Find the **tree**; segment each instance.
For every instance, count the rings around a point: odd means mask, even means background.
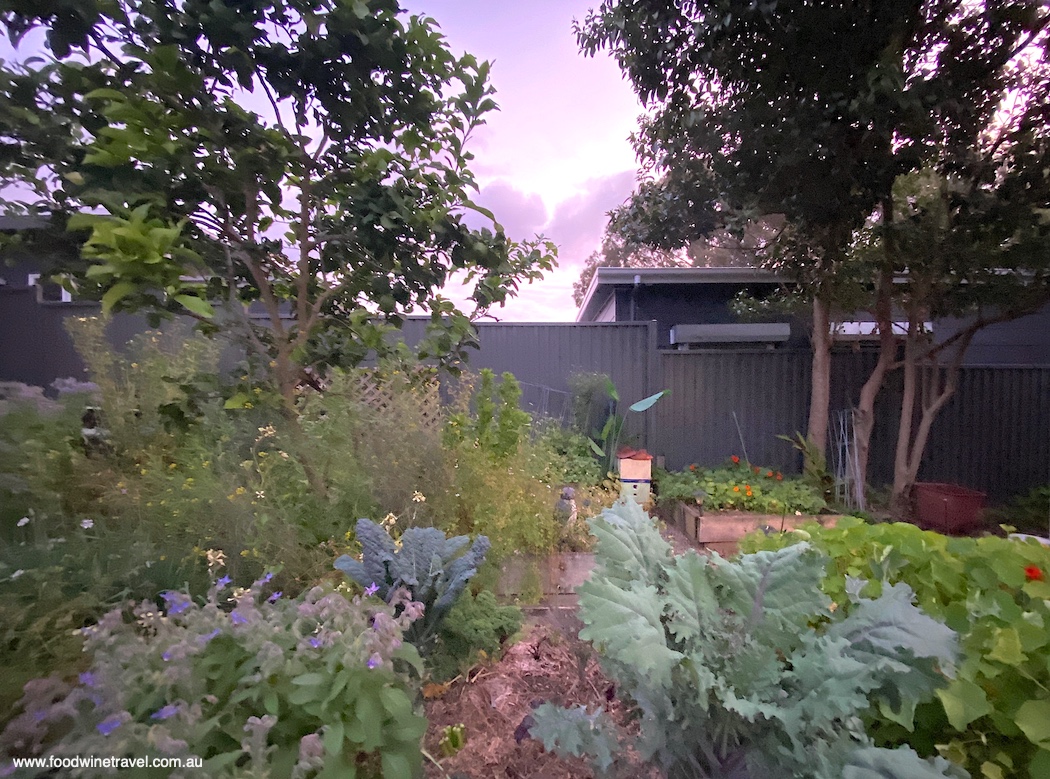
[[[601,249],[592,253],[585,261],[578,280],[573,283],[573,297],[577,307],[581,306],[588,289],[599,267],[656,268],[682,267],[691,264],[683,252],[670,252],[642,244],[632,244],[624,242],[617,234],[606,231],[603,237]]]
[[[752,220],[762,214],[782,214],[786,221],[783,245],[774,258],[779,270],[790,272],[811,295],[813,310],[813,376],[808,439],[821,452],[826,442],[830,369],[830,317],[834,305],[866,289],[882,301],[874,306],[883,322],[893,277],[893,261],[879,262],[874,274],[852,263],[850,249],[856,234],[876,212],[893,219],[892,189],[897,178],[974,143],[990,126],[1003,99],[1016,84],[1017,58],[1043,36],[1048,17],[1042,3],[996,0],[967,5],[951,0],[808,3],[804,1],[666,4],[648,0],[605,2],[577,31],[584,52],[610,47],[650,112],[636,137],[636,148],[651,176],[632,201],[628,230],[640,240],[677,241],[720,222]],[[892,360],[882,360],[862,394],[860,416],[876,396]],[[888,327],[883,343],[888,352],[894,345]]]
[[[0,73],[0,178],[31,187],[32,199],[18,192],[6,208],[48,213],[87,235],[83,251],[92,264],[79,284],[96,289],[106,311],[137,310],[193,316],[207,330],[237,331],[270,368],[288,417],[295,419],[297,386],[309,368],[355,363],[383,343],[380,326],[420,308],[431,312],[445,352],[467,334],[470,322],[435,292],[455,271],[465,271],[478,309],[502,303],[521,281],[530,281],[553,264],[550,244],[511,244],[499,228],[471,230],[461,218],[466,209],[493,216],[472,204],[467,139],[495,104],[486,84],[489,64],[451,55],[431,18],[404,18],[396,0],[203,0],[94,3],[66,0],[40,5],[1,0],[0,17],[15,45],[32,29],[45,31],[48,56],[5,66]],[[262,325],[247,313],[250,304],[266,312]]]

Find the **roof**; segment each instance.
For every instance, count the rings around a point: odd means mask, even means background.
[[[621,287],[674,284],[680,285],[723,284],[746,285],[759,283],[778,284],[783,282],[783,278],[769,271],[752,267],[704,267],[658,268],[599,267],[590,283],[576,318],[577,322],[593,321],[614,293],[615,288]]]

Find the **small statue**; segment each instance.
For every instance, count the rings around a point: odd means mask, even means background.
[[[560,497],[555,506],[555,516],[561,522],[567,525],[572,525],[577,521],[578,515],[577,507],[575,499],[575,490],[571,487],[565,486],[561,492]]]

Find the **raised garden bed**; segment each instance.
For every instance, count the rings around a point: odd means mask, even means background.
[[[749,533],[765,528],[778,532],[795,529],[805,522],[816,521],[825,527],[834,527],[840,515],[776,515],[734,511],[716,512],[702,512],[699,507],[680,501],[658,508],[657,513],[665,523],[676,528],[693,544],[701,549],[715,551],[724,556],[728,556],[737,553],[739,540]]]

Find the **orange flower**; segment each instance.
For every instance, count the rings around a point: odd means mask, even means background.
[[[773,471],[769,470],[771,471],[767,471],[766,477],[769,478],[773,477],[774,475]]]
[[[740,460],[739,456],[734,455],[729,459],[735,464],[739,464]]]
[[[749,492],[751,491],[751,489],[750,485],[745,485],[746,490]]]
[[[689,470],[694,472],[697,471],[698,466],[694,463],[689,466]]]
[[[1024,567],[1025,574],[1027,581],[1044,581],[1045,577],[1043,572],[1039,567],[1032,565]]]
[[[783,477],[782,473],[778,472],[777,472],[776,476],[776,480],[779,481],[783,481]]]
[[[736,492],[740,492],[740,487],[738,486],[734,486],[733,491]]]
[[[753,469],[756,475],[760,473],[760,467],[758,466],[754,466]]]

